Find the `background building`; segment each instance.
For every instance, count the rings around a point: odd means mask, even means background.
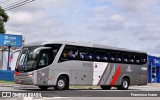
[[[151,82],[160,83],[160,57],[157,57],[148,55],[148,83],[153,83]]]

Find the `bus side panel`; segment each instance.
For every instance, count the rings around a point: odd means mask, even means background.
[[[147,83],[147,78],[149,78],[145,75],[147,74],[141,74],[140,77],[139,81],[139,85],[146,85]]]
[[[115,84],[115,86],[120,85],[123,77],[125,76],[129,77],[130,83],[130,85],[141,85],[146,83],[147,73],[144,73],[147,71],[143,71],[140,69],[144,66],[140,65],[136,65],[126,64],[121,64],[109,63],[105,69],[103,67],[103,75],[102,73],[97,83],[97,85],[110,85],[114,86]],[[95,76],[94,73],[93,76]],[[93,85],[95,85],[94,83]]]
[[[37,83],[37,76],[38,78],[37,74],[37,70],[35,70],[31,73],[33,76],[31,78],[33,82],[34,85],[38,84]],[[28,74],[30,74],[29,72]]]
[[[146,69],[147,67],[147,65],[139,65],[125,64],[120,64],[121,68],[121,74],[118,80],[118,84],[117,81],[115,85],[120,85],[123,77],[128,76],[130,81],[130,85],[143,85],[147,84],[147,70],[142,70],[143,68]]]
[[[103,84],[109,73],[110,69],[110,65],[108,63],[98,62],[94,62],[93,67],[93,85],[96,85]]]
[[[139,85],[146,85],[148,82],[148,65],[146,64],[144,65],[142,65],[140,69],[140,74],[139,81]]]
[[[120,64],[121,70],[121,74],[119,78],[118,83],[116,83],[116,85],[120,85],[122,80],[124,77],[128,77],[130,82],[130,85],[138,85],[138,77],[140,76],[139,73],[139,69],[138,71],[139,67],[138,69],[139,66],[131,64]]]
[[[73,70],[71,70],[71,74],[70,85],[77,85],[77,71]]]
[[[139,70],[140,66],[139,65],[127,64],[119,64],[120,68],[120,73],[121,73],[118,78],[117,82],[115,84],[116,86],[121,84],[122,79],[125,77],[129,78],[130,84],[131,85],[138,85],[139,83],[139,76],[140,78]]]
[[[35,84],[41,86],[42,85],[47,86],[48,84],[49,68],[50,67],[43,67],[45,68],[38,69],[37,72],[37,84]]]
[[[54,81],[53,85],[56,85],[57,81],[59,77],[59,76],[64,75],[68,75],[69,79],[68,81],[70,82],[71,74],[71,70],[67,70],[59,69],[54,69]]]
[[[69,61],[60,62],[54,65],[54,76],[58,77],[61,73],[60,72],[61,69],[61,72],[66,72],[67,75],[68,73],[70,81],[70,85],[92,85],[93,79],[93,64],[92,62],[82,61],[71,61],[73,60]],[[56,71],[59,70],[59,72]]]
[[[54,75],[54,71],[52,67],[52,65],[49,69],[48,84],[48,85],[52,86],[53,84],[55,87],[56,83]]]
[[[114,63],[109,63],[107,67],[105,69],[100,79],[98,84],[96,85],[114,85],[119,84],[118,81],[121,74],[120,70],[121,70],[119,65]]]
[[[92,79],[93,75],[93,72],[91,71],[77,71],[77,85],[92,85],[93,77]]]

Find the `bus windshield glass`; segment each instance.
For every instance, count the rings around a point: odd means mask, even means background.
[[[21,52],[17,60],[15,71],[20,72],[27,72],[35,70],[48,66],[52,64],[54,59],[58,52],[61,46],[61,44],[55,44],[51,45],[46,45],[43,47],[37,47],[39,46],[33,47],[34,46],[30,47],[26,47],[22,48]]]
[[[26,72],[32,70],[37,66],[35,66],[36,64],[36,57],[33,56],[33,51],[38,47],[24,47],[21,52],[17,60],[16,69],[14,70],[19,71],[25,71]]]

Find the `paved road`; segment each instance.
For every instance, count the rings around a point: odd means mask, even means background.
[[[13,86],[15,87],[0,87],[0,91],[9,91],[21,93],[21,92],[26,93],[39,93],[43,96],[41,97],[116,97],[114,96],[120,97],[118,96],[122,97],[126,97],[135,96],[134,94],[142,94],[143,97],[146,97],[146,95],[145,95],[146,93],[148,98],[148,94],[148,93],[154,96],[156,96],[157,93],[157,96],[160,96],[160,87],[154,86],[134,86],[129,88],[129,90],[118,90],[114,88],[110,90],[93,89],[79,89],[71,88],[70,90],[58,91],[53,89],[55,88],[50,88],[46,91],[41,91],[39,88],[35,87],[31,86],[33,87],[17,86]],[[151,96],[149,96],[149,97],[153,97]]]
[[[137,98],[131,97],[117,97],[119,98],[115,97],[49,97],[45,98],[47,97],[37,98],[26,97],[24,98],[2,98],[2,100],[118,100],[116,99],[121,100],[159,100],[159,97],[135,97]]]

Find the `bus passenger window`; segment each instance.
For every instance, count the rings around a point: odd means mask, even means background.
[[[92,55],[88,55],[84,57],[86,58],[84,59],[88,60],[92,60]]]
[[[75,54],[72,50],[70,51],[69,51],[68,55],[68,59],[73,60],[77,57],[76,56]]]
[[[95,52],[96,56],[96,61],[104,62],[108,61],[108,59],[109,55],[107,54],[109,54],[108,51],[109,50],[101,49],[96,49],[96,54]]]
[[[116,61],[119,62],[121,61],[121,55],[116,55],[115,58]]]
[[[135,62],[136,64],[140,64],[140,56],[136,54],[135,57]]]
[[[145,57],[147,56],[139,54],[138,54],[135,56],[136,62],[136,64],[145,64],[146,62],[146,58]]]
[[[63,52],[62,54],[62,58],[65,59],[67,59],[67,52]]]
[[[119,51],[112,51],[110,55],[110,58],[111,62],[120,63],[122,58],[121,52]]]
[[[114,57],[111,57],[111,60],[114,61]]]
[[[130,59],[130,62],[133,63],[135,61],[132,59]]]
[[[128,64],[134,63],[134,56],[130,54],[127,53],[123,55],[123,59],[124,63],[130,63]]]
[[[142,63],[146,62],[146,59],[141,59],[141,62],[144,62]]]
[[[139,64],[141,62],[138,60],[136,60],[136,63]]]
[[[63,51],[59,60],[59,62],[70,60],[77,60],[78,56],[78,51],[77,47],[68,45],[66,46],[65,47]]]
[[[121,60],[121,58],[116,58],[116,61],[120,62]]]
[[[135,57],[133,54],[129,54],[127,55],[128,63],[132,64],[136,61],[134,61]]]
[[[145,64],[147,62],[146,55],[142,55],[141,57],[140,55],[140,64]]]
[[[107,61],[107,57],[102,57],[102,60]]]
[[[100,60],[100,56],[97,55],[96,58],[97,62],[98,61]]]
[[[82,59],[83,61],[85,54],[80,54],[80,59]]]
[[[123,54],[123,62],[126,63],[128,62],[128,58],[126,54]]]
[[[124,62],[128,62],[128,60],[126,59],[124,59]]]
[[[80,47],[79,56],[80,56],[80,60],[91,61],[93,61],[95,56],[94,52],[92,48],[84,47]]]

